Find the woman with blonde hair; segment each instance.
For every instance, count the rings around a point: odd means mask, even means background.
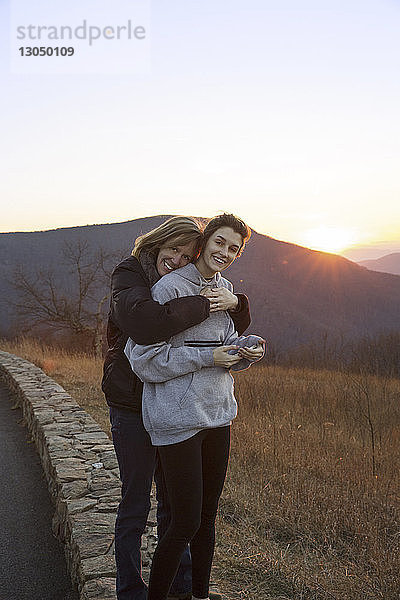
[[[169,219],[151,231],[137,238],[132,255],[116,266],[111,279],[111,302],[107,329],[108,351],[105,359],[102,386],[110,411],[113,440],[119,464],[122,486],[122,498],[118,509],[115,532],[115,550],[117,569],[117,600],[146,600],[147,589],[141,575],[141,537],[145,529],[150,505],[150,493],[154,469],[157,488],[158,510],[157,514],[158,536],[162,538],[170,523],[170,508],[163,478],[156,459],[157,453],[142,423],[142,382],[132,371],[124,352],[128,337],[140,344],[152,344],[163,341],[207,319],[214,311],[227,310],[233,319],[237,330],[242,334],[250,322],[248,300],[243,294],[233,294],[229,289],[219,289],[208,293],[211,297],[196,295],[170,299],[162,304],[152,299],[150,288],[163,276],[190,263],[198,257],[203,237],[202,228],[196,220],[190,217],[175,216]],[[191,598],[191,567],[190,552],[186,549],[170,592],[170,598]],[[239,359],[221,348],[215,348],[216,362],[226,368],[236,363]],[[219,598],[218,594],[210,594],[210,598]]]

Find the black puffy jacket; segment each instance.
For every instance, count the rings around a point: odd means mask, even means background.
[[[141,411],[142,383],[134,373],[124,353],[126,342],[129,336],[138,344],[151,344],[166,340],[180,332],[205,320],[209,315],[210,300],[202,296],[191,296],[173,299],[162,305],[152,299],[149,280],[136,257],[129,257],[117,265],[111,277],[111,299],[107,330],[108,351],[105,358],[102,388],[109,406],[128,408],[136,412]],[[240,336],[250,324],[250,317],[248,299],[244,294],[238,294],[239,304],[236,310],[230,313]]]

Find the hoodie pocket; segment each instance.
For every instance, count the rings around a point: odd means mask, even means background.
[[[223,425],[236,417],[237,407],[233,394],[233,378],[226,369],[213,367],[211,368],[204,368],[180,378],[175,378],[162,384],[146,384],[147,392],[144,396],[143,409],[143,418],[146,429],[157,431],[178,431],[212,427]]]
[[[233,386],[234,382],[233,378],[227,369],[215,367],[205,368],[198,371],[191,373],[191,381],[184,395],[180,401],[180,405],[183,407],[189,399],[195,396],[203,400],[208,398],[212,401],[220,400],[233,396]]]
[[[233,392],[233,379],[227,369],[213,368],[204,368],[193,373],[191,383],[180,403],[182,423],[183,427],[213,427],[229,421],[236,417],[237,407]]]
[[[183,407],[185,403],[190,396],[191,389],[193,386],[194,377],[196,373],[194,372],[193,372],[189,374],[184,378],[188,381],[185,381],[186,387],[178,402],[181,408],[182,407]]]
[[[181,404],[185,399],[190,389],[193,377],[193,373],[183,377],[171,379],[161,384],[146,384],[144,389],[148,388],[143,400],[143,416],[146,424],[150,425],[151,429],[158,430],[181,429],[182,425],[182,411]]]

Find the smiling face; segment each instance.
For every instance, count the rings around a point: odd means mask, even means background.
[[[236,258],[242,245],[243,241],[242,236],[229,227],[221,227],[214,232],[208,240],[199,258],[196,262],[196,266],[202,275],[206,278],[212,278],[217,271],[222,271],[231,265]]]
[[[166,274],[176,269],[187,265],[193,258],[195,250],[196,242],[192,242],[185,245],[180,245],[174,244],[174,240],[172,240],[160,247],[156,262],[156,267],[158,272],[161,277]]]

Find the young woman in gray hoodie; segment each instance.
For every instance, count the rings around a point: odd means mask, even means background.
[[[231,318],[226,311],[214,311],[207,319],[175,336],[167,342],[145,346],[138,345],[129,340],[125,352],[135,372],[144,383],[143,398],[143,421],[154,445],[158,448],[168,492],[172,516],[169,528],[160,540],[154,555],[149,584],[148,600],[165,600],[177,569],[182,553],[189,541],[192,555],[192,592],[195,600],[208,598],[210,574],[215,542],[215,521],[219,499],[225,478],[229,454],[230,424],[237,414],[237,406],[233,391],[233,378],[228,369],[214,365],[217,348],[238,353],[241,360],[234,365],[236,370],[246,368],[264,354],[264,340],[256,336],[238,337]],[[213,288],[225,287],[232,291],[232,284],[221,276],[220,271],[226,268],[237,258],[250,236],[250,229],[234,215],[225,214],[210,221],[204,232],[204,247],[197,261],[164,276],[152,289],[153,298],[161,303],[180,297],[198,294],[206,286]]]

